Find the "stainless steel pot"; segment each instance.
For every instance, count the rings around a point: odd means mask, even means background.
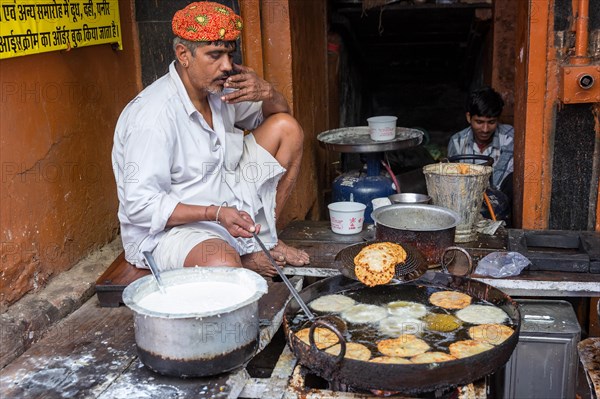
[[[224,282],[237,284],[241,287],[249,287],[255,292],[250,298],[238,304],[218,310],[186,314],[172,314],[153,311],[139,306],[139,300],[159,289],[152,275],[139,279],[126,287],[123,293],[123,301],[134,313],[134,327],[138,354],[143,364],[161,374],[182,377],[198,377],[218,374],[239,367],[251,358],[257,350],[259,333],[258,301],[267,291],[266,280],[256,273],[246,269],[223,267],[198,267],[173,270],[161,273],[163,283],[167,287],[196,282]]]
[[[440,265],[442,254],[446,248],[454,245],[455,229],[460,220],[458,214],[451,210],[439,206],[419,204],[394,204],[378,208],[371,214],[376,226],[376,239],[411,244],[421,251],[429,265]]]

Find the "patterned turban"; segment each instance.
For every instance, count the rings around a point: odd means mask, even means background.
[[[213,2],[193,2],[175,13],[172,22],[172,30],[175,35],[189,41],[234,41],[240,36],[243,25],[241,17],[235,14],[233,10],[223,5]]]

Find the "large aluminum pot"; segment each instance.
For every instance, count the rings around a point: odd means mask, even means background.
[[[226,282],[249,288],[254,291],[251,297],[237,304],[215,311],[207,311],[183,314],[172,314],[153,311],[139,306],[140,300],[150,294],[157,291],[158,287],[152,275],[141,278],[126,287],[123,293],[123,301],[134,313],[134,327],[138,354],[143,364],[161,374],[182,377],[194,377],[214,375],[239,367],[254,355],[258,347],[259,330],[258,301],[267,291],[266,280],[256,273],[247,269],[224,267],[196,267],[168,271],[161,273],[163,283],[167,288],[197,282]]]
[[[438,206],[422,204],[394,204],[378,208],[371,214],[376,226],[376,239],[411,244],[422,252],[430,266],[440,265],[442,254],[446,248],[454,245],[455,229],[460,220],[458,214],[451,210]]]

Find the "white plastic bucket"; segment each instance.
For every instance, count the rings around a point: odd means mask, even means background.
[[[369,127],[369,131],[371,139],[375,141],[385,141],[395,139],[397,117],[393,116],[375,116],[367,119]]]
[[[331,224],[331,228],[334,233],[347,235],[360,233],[362,230],[366,205],[361,203],[355,202],[344,201],[340,202],[335,202],[328,205]]]

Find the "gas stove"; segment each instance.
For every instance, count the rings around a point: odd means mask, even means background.
[[[328,381],[314,374],[308,369],[298,364],[294,369],[288,387],[288,393],[295,393],[297,398],[309,399],[313,398],[326,399],[355,399],[378,398],[386,397],[408,399],[487,399],[490,388],[489,380],[485,378],[466,385],[441,389],[431,392],[427,392],[415,395],[407,395],[400,393],[396,393],[381,391],[366,391],[332,381]]]

